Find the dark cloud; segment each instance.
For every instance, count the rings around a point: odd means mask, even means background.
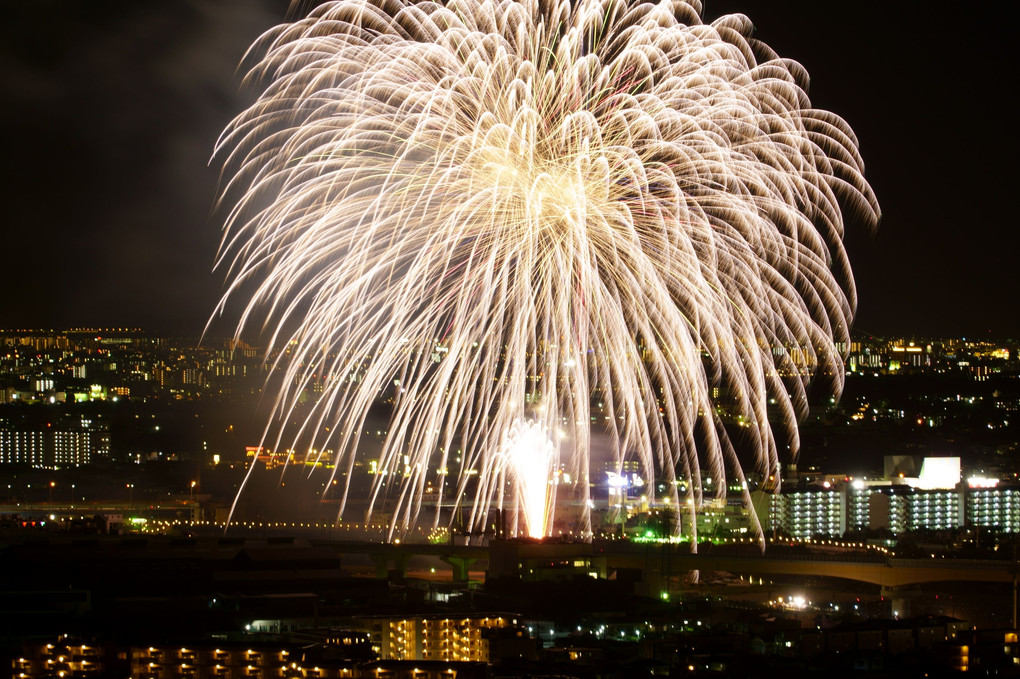
[[[811,74],[810,94],[813,105],[839,113],[850,123],[859,138],[868,177],[885,214],[875,233],[850,225],[846,240],[860,293],[856,331],[876,334],[1020,337],[1020,310],[1012,260],[1020,245],[1012,214],[1013,161],[1018,151],[1007,92],[1017,70],[1016,50],[1012,43],[1013,25],[996,6],[908,0],[836,3],[811,0],[706,0],[706,15],[710,19],[731,11],[747,14],[755,24],[756,36],[785,56],[801,62]]]
[[[6,240],[0,263],[6,272],[0,322],[3,326],[138,325],[165,332],[197,333],[211,310],[222,280],[210,272],[218,234],[209,217],[218,171],[207,166],[216,137],[229,119],[246,103],[235,70],[245,50],[259,34],[283,18],[287,3],[249,1],[148,3],[81,0],[77,2],[32,3],[16,8],[0,39],[0,89],[11,100],[4,105],[15,125],[6,146],[2,185]]]

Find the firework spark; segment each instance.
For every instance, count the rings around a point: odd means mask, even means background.
[[[483,460],[483,468],[480,475],[483,485],[475,503],[475,510],[493,506],[503,507],[508,504],[512,514],[512,522],[508,527],[511,535],[525,534],[533,538],[541,538],[549,535],[554,511],[556,486],[552,483],[559,459],[558,451],[543,428],[534,421],[514,423],[498,453]],[[508,485],[512,494],[509,503],[504,496]],[[476,523],[473,516],[468,523]]]
[[[813,374],[824,373],[836,392],[842,385],[841,353],[855,306],[854,285],[842,241],[847,210],[874,224],[879,215],[851,129],[840,117],[810,107],[805,69],[752,38],[749,19],[733,14],[704,25],[697,0],[645,4],[626,0],[451,0],[441,3],[394,0],[345,0],[321,5],[308,18],[270,30],[252,50],[260,56],[248,76],[264,93],[225,130],[215,152],[225,157],[227,218],[220,260],[231,272],[226,298],[247,296],[237,333],[259,319],[267,325],[285,384],[275,404],[280,418],[291,417],[300,394],[319,380],[324,391],[300,431],[318,448],[334,447],[337,472],[348,488],[369,407],[381,398],[393,403],[378,465],[400,480],[398,496],[388,497],[395,527],[416,521],[427,484],[456,478],[457,498],[472,490],[478,470],[491,469],[515,423],[531,421],[541,431],[563,431],[555,444],[582,497],[587,500],[591,433],[606,432],[618,460],[637,458],[648,477],[661,480],[674,507],[702,504],[702,476],[745,478],[738,452],[748,450],[755,471],[778,478],[780,449],[798,449],[796,422],[807,410],[806,389]],[[371,502],[393,490],[378,482]],[[497,496],[474,490],[475,504]]]

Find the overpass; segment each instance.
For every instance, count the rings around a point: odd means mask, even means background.
[[[743,553],[727,553],[723,550],[710,550],[705,553],[691,554],[686,548],[673,545],[655,545],[650,551],[645,544],[618,544],[606,551],[609,566],[616,568],[636,568],[657,572],[664,576],[677,575],[694,570],[709,571],[724,571],[755,576],[774,575],[839,578],[893,588],[916,584],[947,581],[992,582],[1011,583],[1018,571],[1016,562],[1009,560],[989,560],[945,558],[911,559],[849,551],[843,554],[811,553],[792,554],[781,549],[770,548],[763,553],[756,550]]]
[[[1016,561],[942,558],[920,559],[897,558],[872,553],[848,552],[842,554],[792,553],[773,548],[762,553],[753,548],[739,554],[720,549],[691,554],[687,545],[608,541],[589,543],[571,543],[506,540],[479,546],[448,544],[406,544],[347,542],[316,542],[342,554],[367,556],[376,564],[378,577],[386,577],[391,563],[398,575],[403,575],[409,560],[417,555],[437,557],[452,566],[454,581],[466,581],[469,567],[486,560],[489,577],[525,577],[528,571],[540,571],[547,575],[593,574],[603,578],[620,569],[639,570],[649,580],[683,575],[692,571],[724,571],[742,575],[765,576],[774,575],[836,578],[872,584],[891,589],[916,584],[950,581],[1013,583],[1020,568]]]
[[[381,579],[388,577],[391,569],[400,577],[405,576],[408,563],[413,557],[436,557],[451,566],[453,582],[468,582],[470,568],[481,561],[487,561],[490,556],[489,547],[468,545],[391,543],[313,541],[318,545],[331,548],[339,554],[350,556],[358,555],[370,558],[376,569],[376,576]]]

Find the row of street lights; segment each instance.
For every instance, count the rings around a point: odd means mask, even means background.
[[[48,504],[53,504],[54,500],[53,495],[58,482],[50,481],[48,485]],[[189,503],[193,503],[195,491],[198,481],[192,480],[189,485]],[[129,492],[129,503],[133,504],[133,495],[135,484],[126,482],[125,487]],[[70,486],[70,502],[75,502],[75,491],[78,484],[72,483]],[[8,503],[10,501],[11,492],[13,488],[13,484],[7,484]],[[31,483],[26,487],[31,489]]]

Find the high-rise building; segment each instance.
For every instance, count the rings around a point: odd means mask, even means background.
[[[977,487],[969,489],[966,498],[966,514],[969,524],[976,526],[995,528],[1008,533],[1015,533],[1020,532],[1020,488],[1014,486],[1002,487],[996,485],[995,487]]]
[[[47,444],[47,431],[24,431],[0,429],[0,464],[21,464],[36,467],[45,467]]]
[[[431,616],[403,618],[387,618],[365,619],[371,626],[369,631],[382,659],[407,660],[433,660],[489,662],[489,642],[484,630],[508,629],[516,622],[505,616],[494,615],[489,617],[452,618]]]
[[[18,464],[45,469],[56,469],[86,465],[96,457],[108,457],[110,450],[109,432],[105,426],[87,418],[77,420],[71,419],[48,424],[43,428],[17,428],[10,426],[0,428],[0,464]]]
[[[963,480],[959,458],[934,458],[914,459],[910,456],[890,456],[886,461],[886,478],[876,480],[848,479],[844,481],[788,489],[767,498],[770,530],[795,537],[808,538],[818,535],[839,536],[847,530],[887,530],[893,534],[922,530],[950,530],[971,526],[978,526],[1010,533],[1020,532],[1020,486],[1000,485],[997,480],[976,477]]]
[[[770,524],[774,529],[791,536],[806,539],[819,535],[831,536],[843,534],[847,529],[846,494],[839,489],[820,487],[786,490],[772,496],[770,504]]]
[[[887,529],[895,534],[922,529],[939,530],[960,528],[965,525],[965,515],[964,490],[960,488],[944,489],[920,489],[901,484],[875,488],[869,498],[869,522],[867,527],[873,529]]]

